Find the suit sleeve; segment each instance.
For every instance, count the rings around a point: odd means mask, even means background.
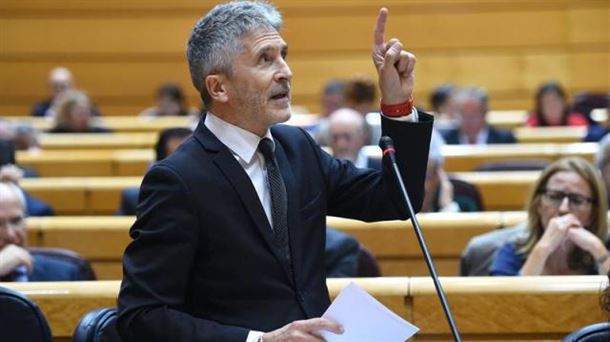
[[[407,209],[403,201],[398,183],[392,173],[391,166],[388,160],[383,160],[383,167],[381,172],[365,169],[357,169],[352,163],[338,160],[320,151],[322,167],[327,176],[328,215],[347,217],[368,221],[395,219],[405,219],[409,217]],[[403,180],[416,212],[420,210],[424,195],[424,185],[433,120],[431,115],[419,112],[419,122],[406,122],[388,119],[382,116],[382,135],[388,135],[393,139],[396,150],[397,163],[401,172]]]
[[[118,300],[119,313],[117,327],[123,341],[245,341],[248,333],[248,329],[223,325],[215,322],[194,317],[184,312],[183,308],[186,304],[190,271],[197,248],[202,248],[197,214],[188,189],[177,173],[167,166],[157,165],[148,172],[143,181],[141,189],[141,202],[138,208],[138,218],[129,232],[132,240],[126,249],[123,260],[124,275]]]

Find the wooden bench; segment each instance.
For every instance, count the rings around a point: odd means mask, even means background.
[[[37,152],[18,151],[16,158],[20,165],[34,169],[43,177],[55,177],[78,176],[82,177],[105,176],[142,176],[146,171],[149,165],[154,159],[154,151],[150,148],[144,149],[95,149],[45,150]],[[466,171],[473,171],[483,163],[513,160],[542,160],[553,161],[568,156],[578,156],[592,161],[599,148],[597,143],[571,143],[563,144],[542,143],[538,144],[507,144],[464,146],[460,145],[445,145],[442,150],[445,160],[445,170],[449,172]],[[380,158],[381,154],[377,146],[365,146],[365,153],[374,158]]]
[[[115,133],[158,133],[165,129],[177,127],[189,128],[196,125],[199,118],[183,116],[161,117],[146,117],[136,116],[134,112],[134,116],[103,116],[95,119],[93,125],[97,127],[102,127],[110,129]],[[7,120],[15,124],[22,124],[31,126],[41,132],[47,131],[53,127],[53,121],[47,118],[41,117],[15,116],[6,116],[1,119]],[[293,113],[290,120],[286,123],[301,127],[306,127],[315,124],[318,118],[318,114],[313,114]],[[61,149],[66,147],[56,142],[62,138],[51,139],[49,136],[69,136],[62,134],[43,134],[40,139],[44,149],[52,149],[56,148]],[[102,146],[107,146],[108,143],[102,142]],[[88,134],[83,135],[79,133],[79,136],[87,136]]]
[[[92,215],[113,214],[118,209],[122,190],[129,187],[139,187],[142,177],[50,177],[48,178],[25,178],[21,182],[22,187],[33,195],[49,203],[56,211],[57,215]],[[454,176],[465,180],[477,186],[482,194],[485,210],[521,210],[524,206],[531,186],[539,175],[539,171],[511,171],[509,172],[467,172],[453,173]]]
[[[125,150],[57,150],[34,152],[19,151],[16,156],[17,162],[22,166],[31,168],[38,172],[41,177],[97,177],[120,176],[143,176],[150,164],[155,158],[153,149],[137,149],[133,150],[127,149]]]
[[[29,246],[48,247],[62,247],[76,251],[91,261],[99,279],[120,279],[122,275],[122,256],[125,248],[130,241],[128,231],[134,221],[134,217],[90,216],[71,217],[67,216],[27,218]],[[333,217],[328,217],[327,222],[328,226],[345,232],[355,237],[375,255],[379,263],[383,276],[420,276],[428,273],[410,222],[398,221],[387,221],[370,223]],[[482,213],[426,213],[418,215],[421,224],[424,229],[424,233],[440,274],[450,276],[458,274],[460,255],[471,237],[506,226],[505,217],[509,215],[511,226],[520,217],[526,217],[521,213],[493,212]]]
[[[441,280],[462,338],[466,340],[484,340],[489,341],[524,340],[531,341],[558,340],[570,332],[586,325],[607,320],[599,308],[599,292],[607,283],[606,278],[601,276],[558,276],[554,277],[506,277],[466,278],[448,277]],[[430,278],[389,278],[327,279],[330,296],[334,299],[341,289],[353,281],[397,314],[421,328],[414,340],[419,341],[431,340],[444,341],[452,340]],[[73,332],[81,317],[96,307],[115,307],[120,285],[120,281],[99,281],[93,282],[9,283],[0,283],[0,286],[12,288],[27,295],[39,305],[50,325],[55,342],[70,341]]]

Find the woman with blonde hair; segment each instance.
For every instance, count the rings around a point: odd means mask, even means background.
[[[110,130],[106,128],[93,126],[93,109],[91,101],[84,91],[72,90],[68,90],[62,94],[58,101],[56,109],[55,127],[48,131],[51,133],[86,133],[109,132]]]
[[[526,224],[527,235],[523,238],[504,244],[496,254],[490,270],[491,275],[557,275],[580,274],[607,274],[610,270],[610,259],[605,243],[608,235],[606,190],[598,170],[589,162],[580,158],[564,158],[549,165],[543,172],[534,186],[529,199],[527,208],[528,216]]]

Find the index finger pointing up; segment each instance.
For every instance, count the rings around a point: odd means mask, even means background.
[[[385,28],[388,14],[388,10],[385,8],[381,8],[378,15],[377,21],[374,32],[374,46],[377,47],[382,47],[384,44]]]

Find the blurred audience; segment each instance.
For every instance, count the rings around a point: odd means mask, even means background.
[[[57,113],[55,119],[55,126],[48,133],[96,133],[111,132],[107,128],[95,126],[93,124],[92,104],[85,92],[77,90],[69,90],[62,93],[57,102]]]
[[[320,105],[321,105],[320,117],[327,117],[333,112],[344,106],[344,98],[345,82],[340,80],[329,80],[325,85],[322,92],[321,101]]]
[[[606,192],[608,196],[608,202],[610,205],[610,134],[606,134],[599,142],[599,146],[598,151],[595,158],[596,164],[600,171],[605,186]]]
[[[344,95],[345,106],[357,111],[364,116],[371,112],[378,112],[377,88],[375,82],[371,77],[364,75],[359,75],[353,77],[348,80],[345,86]]]
[[[443,131],[443,136],[447,144],[490,144],[515,143],[516,139],[510,131],[499,129],[488,125],[485,118],[489,108],[487,93],[483,89],[475,88],[464,88],[459,91],[455,99],[458,109],[459,127]]]
[[[556,82],[546,82],[538,90],[536,96],[536,106],[534,112],[527,118],[526,126],[533,127],[560,126],[588,126],[589,122],[585,115],[571,111],[564,89]]]
[[[435,115],[435,126],[439,129],[450,129],[458,126],[459,116],[457,104],[455,98],[458,88],[450,84],[443,84],[434,89],[430,97],[430,106]]]
[[[356,167],[365,168],[381,169],[381,160],[368,157],[361,148],[369,142],[368,138],[365,119],[359,112],[349,108],[341,108],[334,112],[329,117],[329,127],[328,131],[329,135],[330,146],[333,155],[337,158],[351,161]]]
[[[37,132],[30,124],[19,122],[14,123],[0,118],[0,140],[9,141],[13,143],[16,150],[25,151],[35,151],[40,150],[40,145],[38,141]]]
[[[599,108],[606,108],[606,117],[604,122],[600,122],[599,124],[595,123],[590,125],[588,130],[587,135],[584,139],[585,142],[596,142],[600,140],[603,136],[610,132],[610,92],[605,97],[605,105],[601,105],[601,100],[598,104],[601,106]]]
[[[421,210],[421,212],[457,212],[461,211],[458,203],[454,201],[453,194],[453,186],[443,168],[444,160],[442,153],[442,147],[445,143],[442,137],[436,130],[433,130],[431,139],[425,183],[425,195]]]
[[[607,197],[604,184],[597,169],[589,162],[580,158],[565,158],[550,164],[535,183],[527,205],[527,220],[523,225],[526,232],[526,236],[504,244],[497,252],[490,268],[491,275],[532,275],[607,274],[610,270],[610,258],[605,244],[608,237],[607,218]]]
[[[21,190],[16,184],[0,180],[0,281],[15,281],[19,282],[34,281],[57,281],[82,280],[83,275],[78,265],[60,258],[54,258],[40,254],[33,254],[26,248],[27,240],[27,232],[25,219],[26,203]]]
[[[35,104],[32,110],[32,116],[45,117],[55,117],[54,108],[54,104],[63,93],[74,88],[74,81],[72,73],[66,67],[58,67],[50,70],[48,81],[51,95],[48,99]]]
[[[152,117],[169,116],[178,116],[197,115],[198,111],[193,108],[189,108],[187,104],[186,98],[181,88],[176,84],[170,83],[166,83],[159,88],[157,92],[157,105],[146,109],[139,114],[142,116]]]

